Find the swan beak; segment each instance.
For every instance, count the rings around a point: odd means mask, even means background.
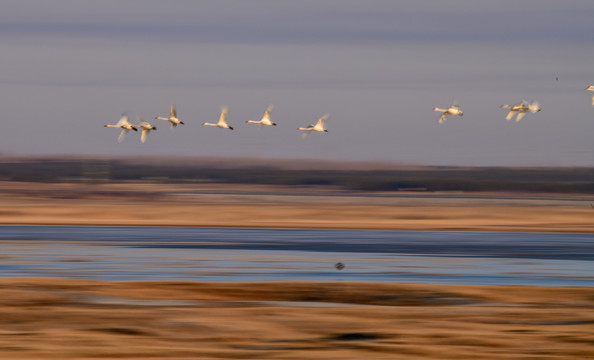
[[[233,127],[229,127],[230,130],[234,130],[234,128]]]
[[[180,121],[180,124],[184,124],[184,122]]]
[[[137,131],[138,131],[137,128],[133,127],[132,126],[132,130]]]

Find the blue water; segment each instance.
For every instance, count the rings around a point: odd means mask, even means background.
[[[157,227],[33,226],[0,226],[0,277],[57,277],[116,281],[139,280],[254,281],[301,280],[334,281],[406,282],[450,284],[509,284],[564,286],[594,286],[594,234],[481,232],[330,230]],[[334,266],[338,262],[345,264],[344,270],[337,270]]]

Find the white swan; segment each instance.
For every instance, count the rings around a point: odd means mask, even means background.
[[[585,90],[592,91],[594,91],[594,85],[590,85],[592,86],[588,86]],[[592,97],[592,107],[594,107],[594,94]]]
[[[169,118],[162,117],[158,116],[154,118],[156,119],[168,121],[169,121],[171,125],[171,128],[175,128],[178,124],[184,124],[184,122],[179,120],[176,113],[175,104],[172,104],[170,108],[170,113]]]
[[[118,138],[118,142],[121,142],[128,131],[131,130],[137,131],[137,129],[129,120],[128,116],[124,113],[118,122],[119,123],[113,124],[108,124],[104,125],[104,127],[108,127],[121,128],[122,130]]]
[[[233,127],[229,126],[226,121],[228,109],[227,107],[222,107],[221,112],[218,123],[207,123],[205,122],[201,124],[207,126],[212,126],[227,129],[233,130]]]
[[[509,121],[517,114],[515,122],[518,122],[529,112],[535,113],[541,111],[538,101],[533,101],[529,103],[523,99],[520,103],[513,105],[509,105],[505,104],[500,106],[500,108],[509,108],[510,110],[506,116],[506,120]]]
[[[273,122],[271,122],[270,115],[270,114],[273,109],[273,105],[269,105],[260,121],[251,120],[247,120],[246,123],[251,123],[258,124],[259,126],[263,125],[270,126],[276,126],[277,124]]]
[[[151,130],[156,130],[157,128],[144,120],[138,116],[136,118],[136,125],[140,126],[142,128],[141,137],[141,142],[144,143],[148,134]]]
[[[328,132],[328,131],[325,127],[325,122],[328,118],[330,114],[326,114],[321,117],[320,117],[315,125],[311,125],[311,124],[307,127],[299,127],[298,130],[305,131],[303,134],[304,137],[308,135],[312,131],[324,132]]]
[[[433,111],[443,112],[442,113],[441,117],[439,119],[439,124],[441,124],[446,120],[447,116],[452,115],[464,116],[462,111],[456,101],[454,104],[448,108],[446,109],[439,108],[437,107],[433,108]]]

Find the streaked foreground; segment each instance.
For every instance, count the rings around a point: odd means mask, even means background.
[[[509,286],[464,286],[327,282],[213,283],[179,282],[101,282],[76,280],[27,278],[0,279],[0,359],[84,359],[109,358],[144,359],[385,359],[584,359],[594,357],[594,293],[592,288],[568,288]]]

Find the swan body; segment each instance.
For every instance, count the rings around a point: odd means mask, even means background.
[[[271,126],[276,126],[277,124],[271,121],[270,116],[270,114],[273,108],[273,105],[269,105],[260,121],[251,120],[247,120],[246,123],[252,123],[260,125]]]
[[[128,116],[124,113],[118,122],[119,123],[113,124],[108,124],[104,125],[104,127],[108,127],[121,128],[122,130],[118,138],[118,142],[121,142],[128,131],[131,130],[137,131],[137,129],[129,120]]]
[[[141,142],[144,143],[148,134],[151,130],[156,130],[157,128],[151,124],[145,121],[141,118],[137,116],[137,120],[136,125],[140,126],[142,128],[141,137]]]
[[[298,130],[304,131],[304,137],[313,131],[322,132],[326,132],[327,134],[328,130],[325,127],[325,122],[328,118],[330,114],[326,114],[321,117],[318,120],[315,125],[311,125],[311,124],[307,127],[299,127]]]
[[[506,116],[506,120],[509,121],[517,114],[516,118],[516,122],[520,121],[528,112],[535,113],[541,111],[538,101],[533,101],[529,103],[523,99],[520,103],[513,105],[509,105],[505,104],[500,106],[500,108],[507,108],[510,110]]]
[[[462,111],[457,103],[454,103],[453,105],[446,109],[439,108],[437,107],[433,108],[433,111],[443,112],[442,113],[439,119],[439,124],[442,124],[446,119],[449,115],[454,115],[463,116],[463,112]]]
[[[176,113],[175,104],[172,104],[170,108],[170,113],[169,118],[162,117],[158,116],[154,118],[157,119],[167,121],[169,121],[171,125],[171,128],[175,128],[178,124],[184,124],[184,122],[179,120]]]
[[[216,123],[202,123],[202,125],[208,126],[212,126],[226,129],[233,130],[233,127],[229,126],[227,123],[227,117],[228,109],[227,107],[223,107],[220,114],[219,121]]]
[[[592,91],[594,91],[594,85],[590,85],[592,86],[588,86],[585,90]],[[592,97],[592,107],[594,107],[594,94]]]

